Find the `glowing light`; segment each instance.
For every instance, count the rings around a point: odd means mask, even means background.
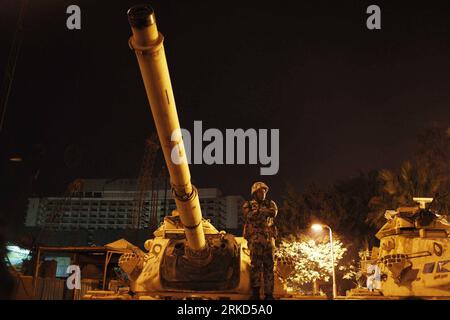
[[[13,245],[8,245],[7,248],[8,251],[24,255],[29,255],[30,251],[31,250],[20,248],[19,246]]]
[[[313,224],[311,227],[311,229],[317,232],[319,232],[323,230],[323,226],[320,224]]]
[[[15,245],[8,245],[7,248],[7,256],[9,260],[13,266],[21,265],[23,261],[28,259],[29,258],[30,250],[24,249],[19,247]]]

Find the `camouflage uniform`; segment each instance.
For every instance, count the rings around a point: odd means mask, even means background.
[[[278,210],[275,202],[267,199],[262,200],[258,200],[255,196],[254,199],[245,202],[243,206],[243,212],[245,224],[244,229],[244,238],[247,240],[250,251],[251,263],[251,268],[250,272],[251,284],[253,288],[260,288],[260,274],[263,273],[264,285],[264,291],[265,295],[272,295],[274,284],[274,262],[273,258],[274,242],[276,235],[276,230],[274,224],[274,220]]]

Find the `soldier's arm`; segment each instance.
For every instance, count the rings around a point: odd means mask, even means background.
[[[277,216],[278,212],[278,208],[275,202],[273,201],[272,201],[274,209],[274,218]]]
[[[268,211],[267,212],[268,216],[272,218],[275,218],[277,216],[278,210],[276,203],[274,201],[270,201],[270,207]]]

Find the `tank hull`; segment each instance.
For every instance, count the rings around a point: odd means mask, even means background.
[[[385,296],[414,297],[450,297],[450,239],[446,238],[424,238],[412,236],[392,236],[381,239],[380,244],[380,260],[378,264],[383,278],[381,282],[381,291]],[[389,250],[385,250],[394,243],[395,247]]]

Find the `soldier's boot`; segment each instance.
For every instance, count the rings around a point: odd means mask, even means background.
[[[250,296],[250,300],[260,300],[260,287],[253,287],[252,290],[252,295]]]
[[[264,300],[274,300],[273,292],[274,290],[274,286],[273,271],[265,273],[264,282],[264,292],[265,296]],[[273,267],[270,268],[273,270]]]
[[[265,297],[264,300],[274,300],[274,297],[272,293],[267,293],[266,295],[265,293]]]
[[[265,295],[264,300],[274,300],[273,291],[274,287],[272,283],[269,282],[268,284],[264,286],[264,293]],[[270,279],[267,280],[270,281]],[[273,279],[272,280],[273,282]]]

